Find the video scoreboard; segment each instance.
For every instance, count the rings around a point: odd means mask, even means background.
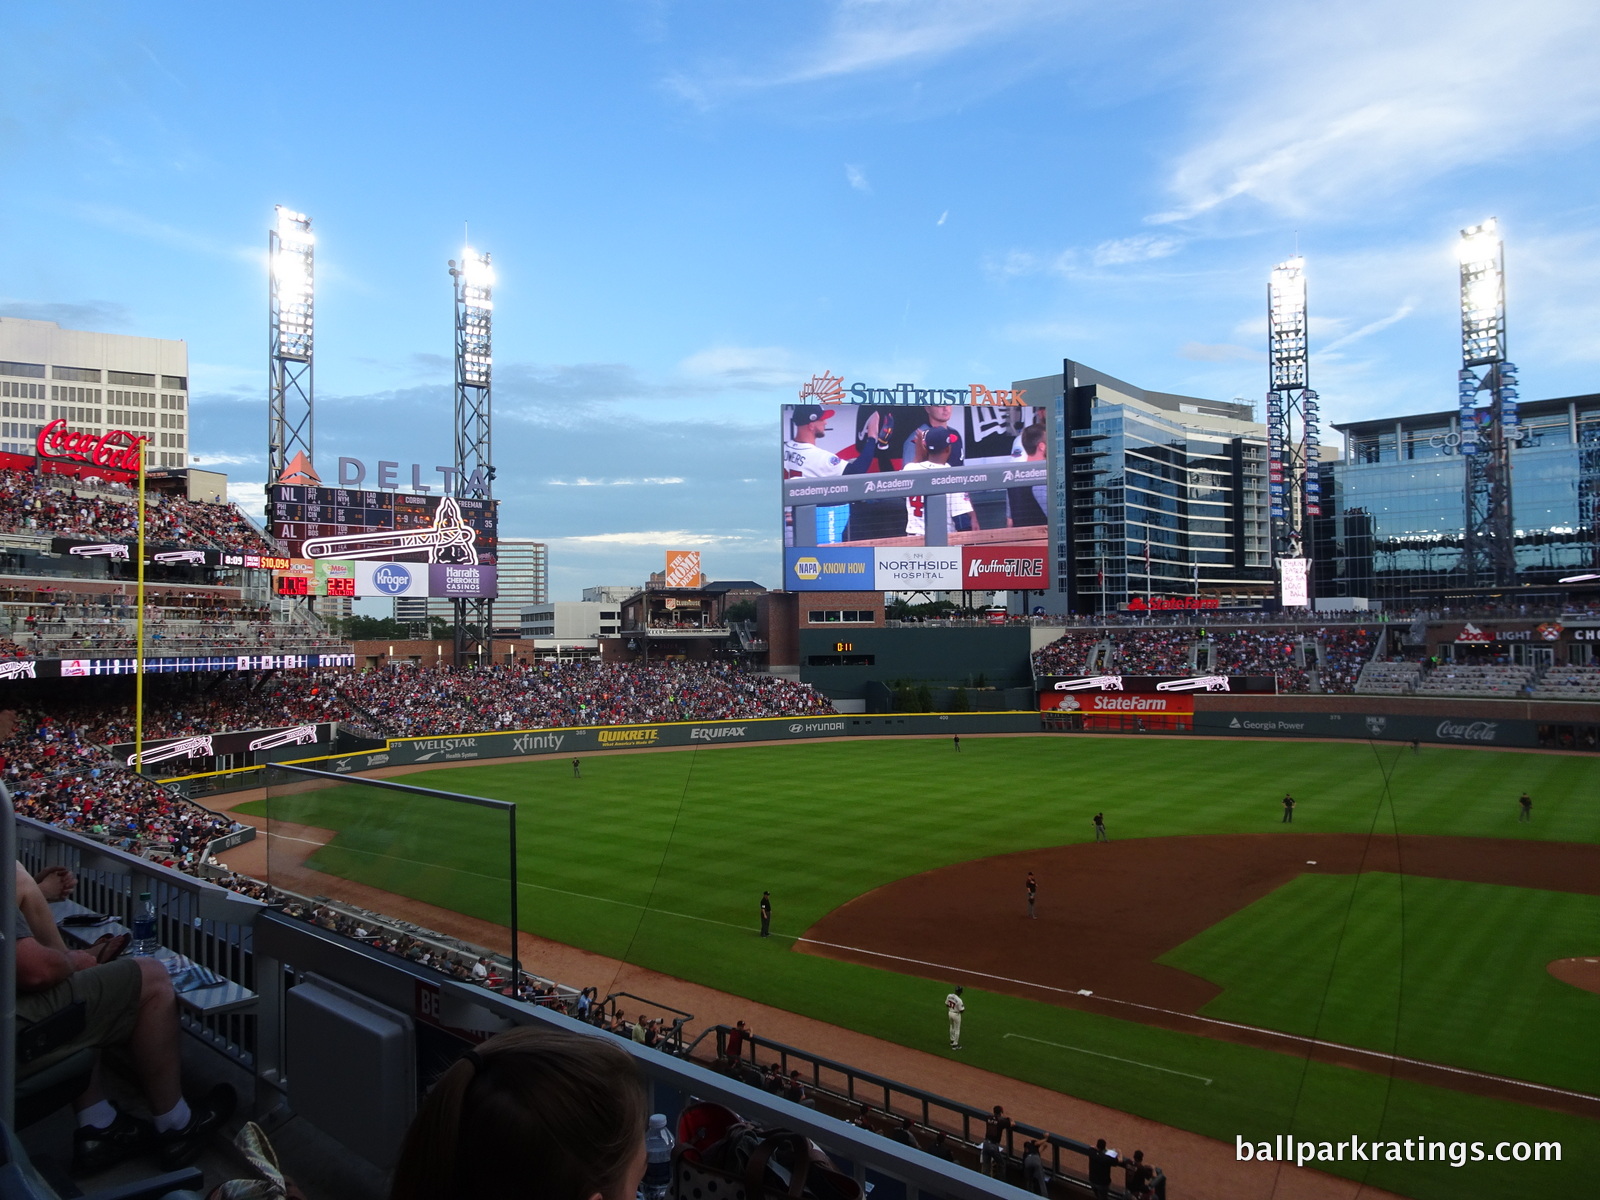
[[[429,529],[435,526],[443,496],[278,484],[268,487],[267,518],[272,536],[287,544],[291,557],[302,558],[302,544],[308,540]],[[456,498],[461,518],[473,532],[477,563],[495,564],[498,533],[497,501]],[[392,561],[421,562],[430,560],[428,550],[396,550]]]

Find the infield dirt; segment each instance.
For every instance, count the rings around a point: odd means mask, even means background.
[[[1431,836],[1378,837],[1277,832],[1269,834],[1186,836],[1075,844],[969,861],[896,881],[855,898],[811,927],[796,946],[799,950],[1091,1011],[1361,1069],[1594,1118],[1600,1117],[1600,1099],[1196,1015],[1221,992],[1213,983],[1155,960],[1303,873],[1346,875],[1373,871],[1600,896],[1600,845]],[[1029,870],[1041,881],[1036,920],[1028,920],[1023,882]],[[1044,947],[1081,947],[1082,953],[1043,953]]]

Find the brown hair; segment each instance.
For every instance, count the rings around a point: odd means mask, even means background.
[[[643,1141],[647,1116],[643,1079],[631,1056],[609,1040],[540,1023],[516,1028],[488,1040],[447,1069],[431,1089],[410,1128],[395,1170],[390,1200],[485,1200],[489,1197],[531,1195],[554,1200],[586,1200],[597,1192],[608,1197],[617,1187]]]

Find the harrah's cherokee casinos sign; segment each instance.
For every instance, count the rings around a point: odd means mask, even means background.
[[[56,419],[43,427],[37,436],[35,449],[41,459],[63,460],[136,476],[140,468],[140,450],[147,438],[120,430],[111,430],[99,436],[79,431],[68,431],[66,420]]]

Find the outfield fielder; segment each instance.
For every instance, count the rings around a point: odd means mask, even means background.
[[[962,1048],[959,1041],[963,1014],[965,1006],[962,994],[964,989],[958,985],[952,993],[948,994],[945,1002],[948,1012],[950,1040],[951,1048],[957,1049]]]

